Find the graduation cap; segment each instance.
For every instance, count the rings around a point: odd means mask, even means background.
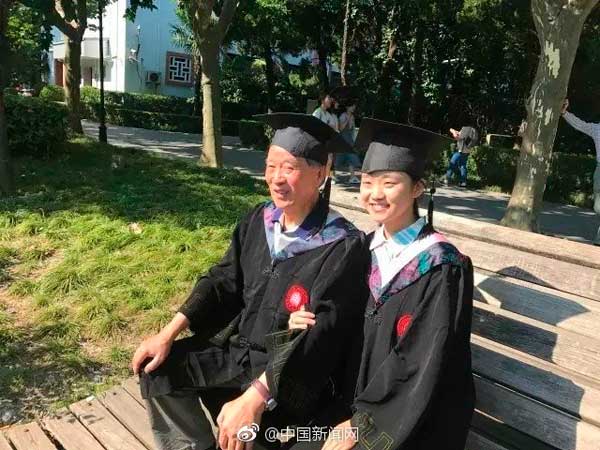
[[[367,151],[362,168],[362,173],[371,173],[379,171],[399,171],[407,173],[414,179],[422,179],[425,175],[425,171],[434,160],[438,158],[442,151],[450,146],[452,140],[446,137],[421,128],[373,119],[365,118],[361,123],[355,145],[355,149],[359,151]],[[432,223],[434,185],[430,189],[431,196],[428,208],[428,215],[429,223]]]
[[[449,147],[452,140],[446,137],[421,128],[373,119],[366,118],[362,120],[355,144],[355,150],[366,152],[366,154],[362,169],[363,174],[386,170],[406,172],[414,178],[422,178],[431,162],[438,158],[442,151]]]
[[[327,163],[329,153],[343,153],[352,151],[351,145],[342,138],[340,134],[328,125],[312,115],[281,112],[253,116],[275,129],[275,133],[271,141],[271,145],[277,145],[295,156],[315,161],[323,165]],[[331,188],[331,179],[328,178],[323,191],[323,196],[328,202]]]
[[[294,156],[309,159],[324,165],[327,161],[329,153],[342,153],[351,151],[351,146],[331,127],[314,116],[297,113],[282,113],[277,113],[258,115],[253,116],[275,129],[275,133],[271,141],[271,145],[276,145],[286,150]]]

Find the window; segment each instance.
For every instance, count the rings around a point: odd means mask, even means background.
[[[166,83],[184,86],[189,86],[193,85],[192,59],[190,55],[168,52],[167,54],[166,79]]]

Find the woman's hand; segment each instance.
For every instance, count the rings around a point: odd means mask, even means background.
[[[310,326],[314,326],[316,322],[315,319],[315,314],[309,311],[306,311],[304,305],[303,305],[300,310],[292,313],[288,322],[289,330],[296,329],[302,330],[306,329]]]

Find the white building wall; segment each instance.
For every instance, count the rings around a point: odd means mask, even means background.
[[[171,85],[166,82],[166,64],[167,52],[185,53],[185,50],[175,46],[172,41],[171,30],[173,24],[179,23],[176,13],[176,0],[158,0],[154,3],[158,9],[150,10],[139,9],[135,21],[127,23],[126,37],[128,52],[132,49],[137,49],[139,44],[139,52],[137,52],[137,61],[130,61],[125,69],[126,89],[130,92],[140,92],[187,97],[193,96],[193,87],[184,87]],[[146,83],[146,71],[155,71],[161,73],[161,82],[157,85]]]
[[[117,0],[107,6],[103,20],[103,38],[108,41],[109,52],[105,55],[105,89],[110,91],[155,93],[165,95],[173,95],[186,97],[193,96],[193,88],[176,86],[165,83],[166,60],[167,52],[185,53],[182,49],[172,44],[171,25],[178,23],[175,0],[156,0],[157,9],[151,10],[140,9],[134,22],[127,21],[124,16],[128,4],[128,0]],[[64,40],[61,32],[53,27],[53,45],[49,53],[50,82],[56,84],[54,69],[54,58],[64,59]],[[99,86],[99,61],[96,54],[91,58],[82,54],[82,78],[91,68],[93,86]],[[146,71],[161,72],[161,82],[157,85],[146,83]],[[84,36],[85,40],[98,44],[98,32],[87,28]],[[97,25],[98,20],[89,20],[90,24]],[[130,52],[133,48],[136,52]]]
[[[105,89],[112,91],[124,91],[125,87],[123,72],[125,63],[125,56],[124,45],[120,42],[124,32],[126,21],[123,16],[126,8],[126,0],[118,0],[108,5],[103,18],[103,38],[108,41],[109,52],[105,52],[104,58],[105,70]],[[93,72],[92,86],[99,87],[99,60],[82,57],[82,69],[91,67]],[[98,39],[99,35],[97,31],[87,29],[83,39]],[[98,25],[98,20],[90,20],[89,22],[94,25]]]
[[[184,49],[177,47],[173,44],[171,33],[172,25],[179,23],[176,13],[176,0],[155,0],[156,9],[152,10],[139,9],[134,23],[127,21],[124,16],[129,0],[116,0],[107,6],[103,21],[104,29],[103,37],[108,41],[109,52],[105,56],[105,89],[111,91],[152,93],[185,97],[193,97],[193,86],[185,87],[170,84],[166,82],[167,74],[167,52],[185,53]],[[64,52],[63,36],[57,29],[53,29],[54,43],[49,53],[50,82],[56,84],[54,69],[54,58],[62,59]],[[82,55],[82,72],[88,75],[92,69],[92,86],[99,86],[99,62],[96,50],[95,55]],[[311,60],[311,52],[306,51],[295,57],[291,55],[284,56],[289,64],[299,64],[303,58]],[[160,84],[146,83],[146,74],[149,70],[161,73]],[[87,29],[84,38],[89,40],[87,48],[91,48],[90,43],[98,44],[98,32]],[[239,53],[237,46],[233,45],[228,50],[233,53]],[[97,20],[90,20],[91,24],[97,25]],[[337,71],[337,67],[331,66],[332,71]]]

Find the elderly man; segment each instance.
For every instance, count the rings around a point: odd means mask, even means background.
[[[187,300],[170,323],[156,335],[144,340],[135,353],[132,364],[135,373],[140,373],[142,394],[145,399],[158,449],[179,450],[189,449],[204,450],[215,446],[212,431],[199,402],[199,397],[219,426],[218,444],[222,449],[239,450],[256,434],[258,443],[269,446],[268,438],[260,433],[268,427],[311,423],[332,404],[345,404],[343,399],[351,398],[354,380],[345,375],[356,373],[343,365],[350,361],[344,344],[358,335],[365,304],[364,276],[367,259],[363,235],[338,213],[329,209],[328,201],[318,193],[325,176],[325,164],[330,152],[344,149],[345,143],[334,130],[314,117],[300,114],[278,113],[261,117],[276,130],[268,152],[265,175],[272,201],[258,206],[241,220],[234,232],[230,247],[221,261],[200,278]],[[290,334],[287,329],[289,315],[303,306],[319,318],[318,325],[297,335]],[[336,411],[316,419],[319,424],[336,423]],[[187,327],[196,334],[192,337],[174,340]]]

